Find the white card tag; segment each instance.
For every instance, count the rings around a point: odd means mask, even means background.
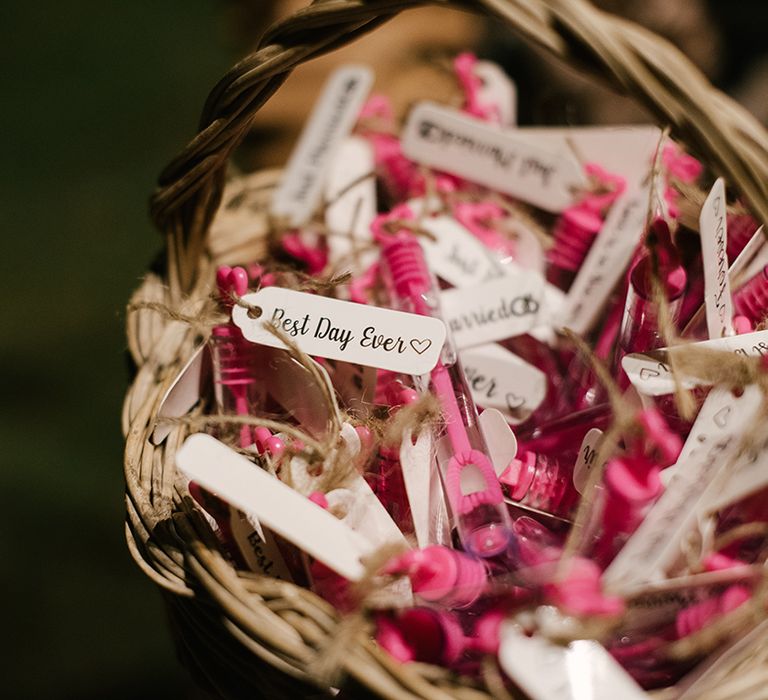
[[[590,471],[596,466],[598,453],[603,434],[603,431],[597,428],[591,428],[584,437],[574,466],[573,477],[574,486],[578,493],[583,494],[589,478]]]
[[[761,404],[762,396],[757,386],[749,385],[740,397],[735,397],[730,391],[719,388],[713,389],[703,404],[676,464],[673,478],[657,503],[652,507],[639,527],[604,572],[603,582],[613,590],[626,592],[632,588],[660,577],[679,555],[681,542],[699,515],[702,504],[706,505],[706,491],[721,469],[725,468],[738,446],[742,432],[754,417]]]
[[[365,572],[361,557],[372,552],[373,548],[367,540],[330,514],[208,434],[194,434],[188,438],[176,455],[177,466],[187,477],[244,512],[257,518],[259,522],[351,581],[361,580]]]
[[[738,290],[741,285],[763,269],[768,263],[768,251],[762,226],[755,233],[730,266],[728,275],[730,288]],[[700,326],[705,315],[705,306],[701,306],[692,317],[682,332],[682,336],[687,336]]]
[[[576,640],[566,646],[556,644],[540,636],[527,637],[510,621],[503,623],[500,630],[499,662],[503,670],[533,700],[649,700],[647,695],[600,644],[593,640]]]
[[[437,362],[446,337],[445,324],[439,319],[339,300],[277,287],[268,287],[243,297],[246,303],[261,310],[261,315],[256,319],[249,317],[250,310],[238,305],[233,308],[232,318],[247,340],[273,347],[284,347],[283,343],[269,331],[265,324],[270,322],[280,329],[307,354],[414,375],[426,374],[432,370]]]
[[[443,316],[458,349],[499,341],[525,333],[539,323],[544,291],[544,282],[541,276],[532,272],[522,271],[513,277],[509,275],[472,287],[442,291],[440,298]]]
[[[682,345],[654,351],[653,356],[640,353],[632,353],[622,358],[622,366],[628,377],[638,392],[645,395],[654,396],[669,394],[675,390],[675,385],[668,359],[670,355],[684,356],[688,347],[692,347],[731,352],[737,355],[754,357],[768,355],[768,330]],[[690,376],[679,376],[681,386],[687,389],[706,384],[702,379]]]
[[[432,432],[428,429],[422,430],[414,442],[410,429],[403,434],[400,450],[400,464],[412,516],[417,543],[420,549],[433,544],[448,544],[450,540],[447,509],[443,490],[435,463]]]
[[[516,456],[518,447],[517,440],[502,412],[492,408],[487,408],[479,416],[479,425],[488,449],[488,454],[498,477],[508,468],[510,463]]]
[[[674,686],[675,693],[674,700],[697,700],[713,689],[718,687],[719,683],[727,677],[738,679],[748,672],[742,665],[746,657],[746,651],[752,649],[752,657],[758,648],[763,648],[764,641],[768,635],[768,620],[765,620],[744,636],[737,637],[720,646],[686,676]],[[746,697],[743,690],[741,696],[737,695],[734,697]]]
[[[373,547],[380,547],[386,544],[400,544],[407,546],[405,538],[389,514],[363,477],[358,475],[347,488],[334,489],[326,494],[330,507],[339,504],[345,508],[346,514],[341,520],[347,525],[370,542]]]
[[[703,205],[699,219],[705,288],[705,302],[707,325],[710,339],[734,335],[732,322],[733,312],[728,266],[727,248],[726,198],[723,178],[717,178]]]
[[[489,61],[478,61],[474,67],[474,74],[481,79],[482,84],[478,92],[479,101],[483,104],[493,104],[497,109],[501,126],[514,126],[517,122],[517,91],[515,83],[509,77],[496,63]]]
[[[514,132],[505,130],[451,109],[427,102],[421,102],[410,112],[402,138],[403,153],[410,159],[436,169],[441,170],[510,195],[547,211],[559,212],[574,202],[573,189],[585,185],[584,175],[575,160],[562,154],[545,150],[515,136]]]
[[[600,164],[606,171],[623,177],[630,188],[636,186],[647,177],[658,146],[661,131],[656,125],[634,125],[630,126],[547,127],[523,127],[516,130],[516,135],[551,151],[575,150],[583,162]]]
[[[157,423],[152,433],[151,440],[154,445],[160,445],[167,437],[173,428],[172,424],[163,422],[163,419],[182,417],[188,413],[200,399],[201,388],[210,369],[210,353],[207,344],[202,344],[195,352],[173,381],[161,400],[157,416]]]
[[[720,510],[768,487],[768,453],[764,444],[760,449],[745,456],[739,463],[722,488],[713,493],[707,504],[707,510],[712,511]]]
[[[487,409],[499,409],[509,423],[517,424],[527,419],[540,405],[546,395],[547,381],[545,374],[516,355],[496,344],[488,344],[465,349],[460,352],[460,358],[474,402]]]
[[[426,217],[419,225],[434,237],[434,241],[427,236],[419,236],[419,241],[424,251],[429,268],[442,279],[456,287],[465,287],[481,283],[502,276],[499,266],[492,258],[488,249],[456,220],[448,216]]]
[[[567,327],[582,336],[589,332],[597,320],[611,293],[622,276],[643,233],[645,227],[648,203],[648,187],[629,188],[619,197],[610,210],[602,228],[590,249],[569,290],[558,320],[558,325]]]
[[[369,67],[357,65],[347,65],[339,68],[331,75],[303,130],[299,140],[287,164],[282,180],[273,197],[271,211],[274,216],[288,219],[289,225],[300,226],[308,221],[320,203],[326,174],[341,141],[350,133],[372,85],[374,76]]]
[[[231,507],[230,523],[231,531],[246,564],[250,570],[259,573],[286,581],[292,581],[292,577],[271,531],[258,527],[237,509]]]
[[[363,248],[372,242],[371,224],[377,212],[376,187],[374,172],[374,159],[371,145],[362,138],[354,136],[345,139],[340,145],[329,172],[326,187],[326,199],[330,202],[325,211],[325,222],[329,232],[327,239],[330,263],[335,263],[349,259],[357,249]],[[375,255],[375,251],[371,250],[360,254],[367,259]]]

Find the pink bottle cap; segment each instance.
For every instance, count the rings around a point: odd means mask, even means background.
[[[457,605],[468,605],[475,601],[485,590],[487,579],[487,569],[482,562],[468,555],[440,545],[433,545],[423,549],[409,551],[391,561],[385,568],[386,573],[406,573],[409,577],[414,594],[428,602],[451,602]]]
[[[528,451],[524,451],[516,458],[512,459],[508,468],[499,476],[499,481],[509,487],[510,491],[510,498],[517,501],[521,500],[527,493],[536,475],[536,465],[537,457],[535,453]]]

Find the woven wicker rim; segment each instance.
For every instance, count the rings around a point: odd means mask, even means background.
[[[199,133],[163,171],[151,204],[152,217],[167,237],[168,278],[149,274],[132,301],[164,304],[192,317],[203,305],[211,286],[213,263],[207,234],[222,196],[227,160],[248,131],[255,113],[300,63],[335,49],[372,30],[404,9],[426,5],[450,6],[497,16],[523,37],[565,61],[578,66],[641,103],[717,173],[738,189],[758,219],[768,221],[768,133],[742,108],[710,85],[701,73],[672,45],[638,26],[600,11],[584,0],[467,0],[463,2],[408,0],[316,0],[312,5],[268,29],[257,50],[234,66],[211,91],[201,116]],[[324,644],[338,632],[338,617],[333,609],[309,591],[277,580],[236,571],[221,554],[205,521],[191,506],[187,492],[176,482],[174,455],[188,433],[183,426],[176,427],[160,447],[150,441],[161,397],[201,339],[191,325],[146,310],[128,315],[128,343],[137,371],[124,403],[126,506],[126,536],[131,553],[143,571],[167,592],[174,628],[182,628],[186,639],[196,635],[204,640],[205,654],[187,644],[185,655],[214,690],[225,697],[246,692],[260,696],[268,685],[296,691],[295,683],[316,681],[308,670]],[[343,671],[384,697],[407,698],[489,697],[441,669],[419,665],[399,666],[362,634],[343,661]],[[267,193],[276,180],[274,173],[264,173],[259,178]]]

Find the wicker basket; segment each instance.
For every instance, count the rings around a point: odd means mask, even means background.
[[[672,128],[672,134],[739,191],[759,220],[768,223],[768,135],[749,114],[710,86],[703,76],[671,45],[638,26],[599,11],[584,0],[470,0],[454,3],[413,0],[317,0],[309,7],[269,29],[258,50],[237,64],[211,91],[201,117],[199,133],[162,174],[151,205],[154,220],[167,237],[167,267],[163,274],[149,273],[132,300],[142,309],[128,314],[128,341],[137,372],[124,404],[127,541],[135,561],[163,590],[182,659],[203,686],[224,697],[291,697],[323,694],[308,670],[325,643],[338,631],[337,613],[319,597],[292,584],[236,570],[224,559],[208,526],[176,478],[174,456],[189,430],[179,424],[159,447],[150,441],[161,397],[204,336],[194,319],[212,292],[215,265],[234,259],[257,258],[266,252],[267,214],[254,213],[250,241],[233,239],[224,229],[210,236],[211,223],[221,201],[228,158],[245,135],[257,110],[278,88],[297,64],[332,50],[379,26],[402,10],[422,5],[451,5],[496,16],[523,37],[634,98]],[[362,634],[342,663],[347,682],[380,696],[392,698],[482,698],[489,694],[442,669],[421,665],[399,665]],[[267,172],[250,177],[250,191],[265,204],[278,174]],[[759,697],[741,689],[718,685],[718,697]],[[176,318],[156,312],[152,305],[174,309]]]

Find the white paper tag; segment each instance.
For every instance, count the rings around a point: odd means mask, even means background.
[[[589,478],[589,473],[596,466],[598,453],[603,434],[603,431],[597,428],[591,428],[584,437],[574,466],[573,477],[574,486],[578,493],[583,494]]]
[[[501,126],[514,126],[517,122],[517,91],[515,83],[510,78],[496,63],[482,60],[476,63],[474,67],[474,74],[481,79],[482,83],[478,91],[478,96],[481,103],[494,105],[497,109]]]
[[[210,354],[207,343],[197,348],[193,355],[179,373],[161,400],[157,416],[157,423],[152,433],[151,440],[154,445],[160,445],[167,437],[173,428],[172,423],[164,423],[162,419],[179,418],[187,414],[200,399],[201,389],[210,370]]]
[[[320,203],[326,174],[341,141],[350,133],[372,85],[374,77],[369,67],[358,65],[347,65],[339,68],[331,75],[303,130],[299,140],[287,164],[282,180],[273,197],[271,211],[274,216],[287,218],[290,226],[300,226],[308,221]]]
[[[716,511],[741,500],[768,487],[768,453],[764,444],[761,449],[744,456],[728,478],[727,482],[708,499],[706,508],[710,511]]]
[[[721,645],[692,671],[673,687],[676,692],[674,696],[675,700],[697,700],[713,689],[719,687],[719,683],[727,677],[733,680],[740,679],[748,671],[743,668],[736,670],[744,662],[746,650],[752,649],[753,653],[764,646],[764,641],[768,635],[768,620],[765,620],[744,636],[731,639],[726,645]],[[743,688],[740,695],[730,697],[747,697]]]
[[[187,477],[244,512],[257,518],[259,522],[351,581],[360,580],[365,572],[361,557],[372,552],[373,548],[367,540],[330,514],[208,434],[194,434],[188,438],[176,455],[177,466]]]
[[[729,391],[719,388],[713,389],[703,404],[676,464],[673,478],[657,503],[652,507],[639,527],[608,567],[602,577],[605,585],[615,591],[627,591],[634,587],[661,577],[678,556],[682,540],[699,515],[702,503],[706,504],[706,491],[721,469],[725,468],[730,458],[738,447],[743,430],[749,425],[761,403],[761,392],[755,385],[749,385],[740,397],[736,397]]]
[[[617,199],[608,214],[602,228],[590,249],[569,290],[558,320],[558,325],[567,327],[582,336],[589,332],[597,320],[608,298],[625,271],[640,240],[645,227],[648,203],[648,187],[638,187],[629,189]]]
[[[729,284],[732,290],[738,290],[740,286],[754,275],[761,271],[768,262],[768,249],[762,227],[760,227],[738,255],[729,268]],[[700,326],[705,315],[705,307],[701,306],[692,317],[682,332],[682,336],[687,336]]]
[[[489,344],[464,349],[460,353],[460,358],[474,402],[487,409],[492,408],[499,409],[509,423],[517,424],[527,419],[541,404],[546,394],[547,382],[546,375],[540,370],[499,345]]]
[[[496,409],[487,408],[479,416],[479,425],[487,446],[489,456],[498,477],[508,468],[511,461],[515,458],[518,448],[517,440],[504,415]]]
[[[734,262],[729,271],[730,281],[733,290],[763,270],[768,263],[768,247],[763,227],[761,226],[755,233]]]
[[[647,695],[600,644],[593,640],[576,640],[564,647],[539,636],[529,637],[524,634],[511,622],[504,622],[500,630],[499,662],[506,674],[519,685],[532,700],[649,700]]]
[[[398,544],[407,545],[403,535],[376,495],[362,476],[357,476],[352,481],[348,488],[335,489],[326,494],[330,506],[342,505],[346,511],[346,515],[340,520],[367,539],[373,547],[380,547],[386,544]]]
[[[419,225],[434,237],[434,241],[426,236],[419,236],[419,241],[424,251],[429,268],[439,277],[456,287],[466,287],[484,282],[502,275],[499,265],[493,260],[488,249],[456,220],[447,216],[437,216],[423,219]]]
[[[372,147],[367,141],[359,137],[353,136],[344,140],[339,147],[328,174],[326,189],[326,199],[330,202],[325,210],[325,222],[329,232],[327,239],[330,263],[335,263],[352,258],[356,250],[362,249],[372,242],[371,224],[377,212],[376,188]],[[375,251],[371,250],[359,254],[368,259],[375,255]]]
[[[250,570],[259,573],[286,581],[292,581],[292,577],[271,531],[258,527],[243,514],[235,508],[230,508],[231,512],[230,521],[231,531],[246,564]]]
[[[710,339],[734,335],[732,321],[733,309],[729,279],[727,247],[726,198],[723,178],[717,178],[703,205],[699,218],[705,289],[705,302],[707,325]]]
[[[451,109],[427,102],[421,102],[410,112],[402,138],[403,152],[408,158],[433,168],[447,172],[510,195],[547,211],[559,212],[574,202],[573,188],[585,185],[584,176],[575,159],[560,153],[548,151],[516,137],[514,132],[505,130]]]
[[[687,348],[692,347],[731,352],[737,355],[754,357],[768,355],[768,330],[683,345],[659,349],[652,354],[632,353],[622,358],[622,366],[628,377],[639,393],[654,396],[669,394],[675,390],[675,385],[668,359],[670,355],[684,356]],[[688,376],[679,376],[681,387],[690,388],[707,384],[699,378]]]
[[[443,315],[457,348],[461,349],[499,341],[525,333],[539,323],[544,289],[543,279],[536,273],[522,271],[514,276],[507,276],[472,287],[442,291],[440,299]]]
[[[249,317],[249,310],[239,305],[233,308],[232,318],[247,340],[273,347],[284,347],[282,342],[268,330],[265,324],[270,322],[279,328],[307,354],[414,375],[426,374],[432,370],[437,362],[446,337],[446,327],[440,319],[344,301],[277,287],[269,287],[243,297],[245,303],[261,309],[261,317],[254,319]]]
[[[656,125],[634,125],[627,126],[547,127],[524,127],[517,129],[515,133],[527,140],[551,151],[575,150],[583,162],[600,164],[607,171],[624,178],[629,189],[646,179],[655,155],[661,132]]]
[[[433,544],[450,544],[450,533],[448,523],[448,516],[444,493],[436,465],[433,450],[433,438],[430,430],[426,429],[421,431],[414,442],[410,429],[404,433],[400,450],[400,461],[402,473],[413,520],[416,539],[420,549]]]

